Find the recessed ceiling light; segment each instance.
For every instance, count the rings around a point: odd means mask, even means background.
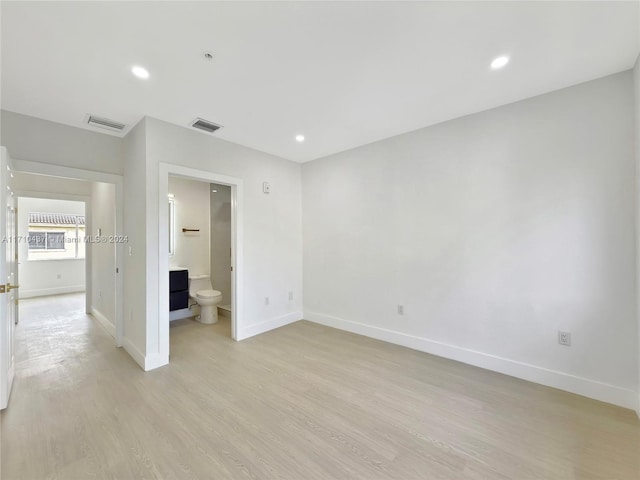
[[[304,142],[305,138],[304,135],[296,135],[295,139],[297,140],[295,141],[302,143],[300,142]]]
[[[217,190],[216,189],[212,189],[211,192],[213,193],[217,193]]]
[[[139,78],[144,79],[148,79],[150,75],[149,74],[148,70],[140,66],[133,66],[131,70],[134,75]]]
[[[501,56],[496,58],[491,62],[491,68],[495,70],[495,69],[499,69],[504,67],[509,61],[509,57],[505,56]]]

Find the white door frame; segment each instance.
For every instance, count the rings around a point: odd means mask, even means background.
[[[73,179],[114,184],[116,196],[116,236],[124,236],[123,181],[123,176],[119,175],[69,167],[22,160],[12,159],[14,171],[26,173]],[[116,314],[115,323],[115,343],[117,347],[121,347],[123,342],[124,327],[123,288],[123,272],[124,244],[116,243],[116,259],[115,263],[116,273],[115,310]],[[90,272],[91,262],[90,256],[91,248],[89,243],[89,248],[87,252],[87,268],[86,283],[87,297],[88,301],[87,306],[91,303],[92,280]]]
[[[169,231],[167,210],[168,194],[168,181],[170,175],[179,176],[188,179],[231,186],[231,244],[232,254],[231,261],[232,265],[231,278],[231,322],[232,338],[238,341],[238,334],[244,325],[243,308],[243,185],[242,179],[168,163],[160,162],[159,167],[159,229],[158,271],[159,285],[158,295],[159,303],[159,329],[160,353],[165,359],[169,356],[169,256],[168,235]]]

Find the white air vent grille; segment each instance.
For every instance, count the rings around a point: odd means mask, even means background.
[[[206,120],[200,118],[196,118],[191,124],[192,127],[202,130],[208,133],[212,133],[221,128],[222,126]]]
[[[101,117],[98,117],[93,115],[89,115],[87,121],[88,124],[96,127],[103,128],[114,131],[123,131],[126,126],[125,124],[112,120]]]

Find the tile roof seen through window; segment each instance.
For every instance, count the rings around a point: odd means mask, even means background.
[[[81,215],[50,213],[33,213],[29,212],[29,224],[63,225],[75,225],[77,220],[78,225],[85,225],[85,217]]]

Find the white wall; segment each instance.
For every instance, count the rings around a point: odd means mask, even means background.
[[[75,292],[81,292],[85,290],[85,259],[28,260],[28,242],[20,241],[18,245],[19,265],[19,292],[20,298],[25,298]],[[81,215],[85,215],[85,204],[80,202],[60,200],[35,198],[18,197],[18,232],[19,238],[27,238],[29,229],[28,212],[61,213]]]
[[[3,110],[0,112],[2,145],[7,148],[10,158],[64,166],[122,175],[123,171],[123,140],[118,137],[94,132]]]
[[[146,122],[144,118],[125,136],[124,147],[124,232],[128,238],[124,256],[124,321],[123,346],[134,359],[144,368],[145,358],[147,350],[147,326],[150,322],[146,308],[149,287],[146,283],[147,273],[146,246],[147,237],[146,196],[147,173]]]
[[[635,405],[638,377],[635,281],[635,229],[632,76],[625,72],[364,146],[303,165],[304,318],[384,339],[630,407]],[[557,341],[558,329],[572,332],[572,347],[560,346]],[[404,305],[405,315],[397,315],[397,304]]]
[[[211,272],[213,288],[221,292],[223,298],[220,305],[230,305],[231,303],[231,228],[231,187],[222,185],[211,184],[209,189],[217,191],[210,194],[211,226]]]
[[[15,192],[22,192],[52,194],[91,196],[91,183],[83,180],[79,180],[23,173],[21,172],[14,172],[14,177],[11,181]]]
[[[116,230],[116,200],[115,185],[101,182],[91,182],[91,209],[92,231],[87,231],[87,235],[95,239],[100,235],[106,242],[94,242],[91,247],[92,263],[91,267],[92,283],[92,296],[91,300],[92,312],[112,335],[115,335],[115,321],[116,317],[115,304],[116,275],[115,271],[116,253],[116,244],[108,241],[110,237],[114,237]]]
[[[169,193],[174,194],[175,210],[175,254],[169,257],[170,267],[186,267],[189,271],[189,275],[210,275],[210,214],[209,183],[169,176]],[[182,228],[199,229],[199,232],[182,232]]]
[[[238,338],[242,338],[302,318],[302,259],[300,165],[193,130],[173,125],[147,117],[147,146],[149,163],[147,175],[156,186],[151,185],[147,199],[147,219],[155,224],[148,231],[155,231],[154,237],[149,235],[146,248],[155,250],[156,273],[157,268],[158,218],[158,164],[162,162],[175,164],[243,179],[244,196],[244,290],[246,294],[243,303],[246,325]],[[151,292],[156,291],[154,303],[157,307],[158,277],[150,272],[147,278],[150,283]],[[263,181],[270,181],[272,189],[268,196],[261,191]],[[294,292],[294,300],[288,301],[288,291]],[[152,315],[148,320],[157,322],[157,315]],[[265,305],[264,298],[270,297],[270,305]],[[154,261],[152,252],[147,261]]]

